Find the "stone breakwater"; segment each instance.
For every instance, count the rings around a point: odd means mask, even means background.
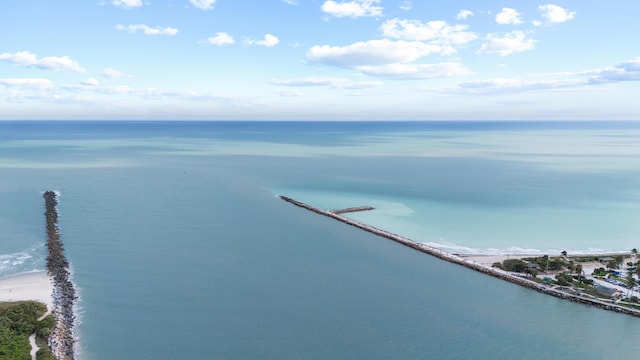
[[[47,244],[48,255],[47,258],[47,271],[53,282],[53,297],[54,303],[52,312],[56,320],[56,325],[51,334],[49,340],[49,345],[54,356],[60,360],[74,360],[74,344],[73,327],[75,318],[73,308],[76,299],[77,299],[74,287],[70,279],[69,264],[64,254],[63,244],[61,240],[58,226],[57,195],[54,191],[47,191],[44,193],[45,205],[46,227],[48,239]]]
[[[333,211],[323,210],[285,196],[280,196],[281,199],[294,205],[331,218],[399,243],[413,249],[436,257],[451,263],[457,264],[473,270],[546,294],[575,302],[597,307],[601,309],[612,311],[629,315],[640,317],[640,311],[591,297],[565,292],[510,273],[505,271],[474,262],[458,255],[446,252],[387,231],[346,218]]]
[[[374,210],[376,208],[369,206],[361,206],[359,207],[353,207],[342,209],[335,210],[331,210],[332,213],[336,214],[340,214],[352,212],[357,212]]]

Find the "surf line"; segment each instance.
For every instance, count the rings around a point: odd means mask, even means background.
[[[575,294],[565,292],[550,287],[512,274],[508,272],[465,259],[465,258],[404,237],[357,221],[345,217],[334,211],[321,209],[291,198],[286,196],[281,195],[280,198],[287,202],[310,211],[320,214],[396,242],[416,250],[436,257],[445,261],[463,266],[472,270],[504,280],[527,288],[559,298],[607,310],[634,316],[640,318],[640,311],[597,299]]]
[[[69,263],[64,254],[64,249],[58,225],[57,194],[53,190],[44,192],[47,239],[47,271],[53,282],[53,308],[52,312],[56,321],[56,324],[49,338],[49,346],[55,357],[59,360],[74,360],[74,340],[73,329],[75,317],[73,310],[74,303],[77,298],[75,289],[70,279]]]

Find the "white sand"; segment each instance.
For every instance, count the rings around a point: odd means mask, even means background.
[[[53,299],[52,294],[53,290],[53,286],[50,278],[45,271],[25,273],[1,279],[0,280],[0,302],[32,300],[44,303],[47,307],[47,314],[51,312],[53,307]]]
[[[30,334],[29,340],[30,346],[31,344],[31,349],[30,353],[32,360],[37,360],[37,353],[40,348],[37,346],[36,341],[36,335],[35,333],[31,335]]]
[[[470,261],[471,261],[487,266],[491,267],[492,264],[496,262],[501,262],[508,259],[519,259],[531,257],[537,257],[540,255],[460,255]]]

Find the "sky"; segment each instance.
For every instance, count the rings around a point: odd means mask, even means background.
[[[640,2],[633,0],[596,1],[592,0],[482,0],[27,0],[0,3],[0,120],[43,119],[184,120],[640,120],[640,21]]]

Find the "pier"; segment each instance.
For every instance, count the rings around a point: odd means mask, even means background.
[[[597,307],[602,309],[639,317],[640,317],[640,310],[633,309],[602,300],[562,291],[513,274],[508,272],[465,259],[464,257],[444,251],[393,233],[344,217],[335,211],[325,210],[318,208],[285,196],[279,196],[282,200],[302,208],[333,219],[396,242],[426,254],[436,257],[445,261],[463,266],[472,270],[504,280],[539,292],[575,302]],[[349,208],[352,209],[365,208],[367,207]]]

